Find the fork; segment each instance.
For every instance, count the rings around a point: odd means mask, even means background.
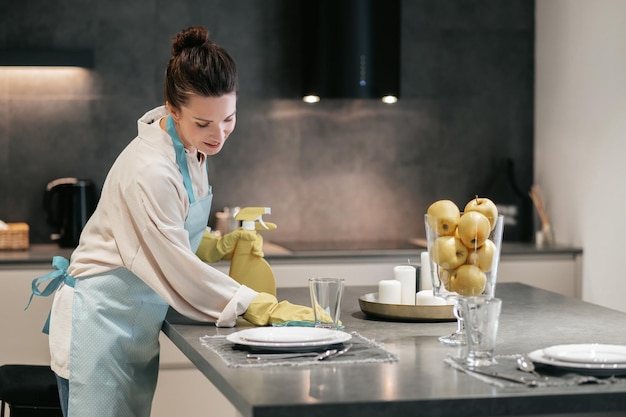
[[[335,352],[329,353],[327,353],[328,351],[323,354],[319,355],[316,359],[320,361],[324,360],[328,358],[339,356],[347,352],[351,349],[352,345],[353,344],[347,344],[343,349],[339,350],[335,350]]]
[[[254,360],[258,361],[263,360],[278,360],[309,357],[315,357],[317,361],[319,357],[327,357],[334,354],[339,350],[335,349],[330,349],[321,353],[313,352],[300,353],[278,354],[273,353],[261,354],[247,354],[246,358],[250,360]]]

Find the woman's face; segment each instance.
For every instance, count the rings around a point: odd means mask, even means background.
[[[179,109],[175,109],[167,103],[168,109],[174,120],[179,137],[185,148],[191,152],[200,151],[208,155],[214,155],[220,152],[226,140],[235,127],[236,121],[236,108],[237,96],[235,92],[218,97],[208,97],[192,95],[187,103]]]

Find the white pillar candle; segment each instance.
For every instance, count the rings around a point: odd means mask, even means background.
[[[446,305],[447,303],[445,299],[435,297],[432,290],[421,290],[416,295],[416,305],[422,305],[422,306],[426,305],[431,306],[442,305]]]
[[[401,304],[415,305],[416,283],[416,268],[410,265],[400,265],[394,267],[394,278],[401,283],[401,289],[402,293],[401,300]]]
[[[379,283],[378,301],[381,303],[390,304],[401,304],[401,282],[394,280],[381,280]]]
[[[430,263],[429,254],[427,251],[422,251],[420,257],[421,261],[420,282],[420,290],[432,290],[432,283]]]

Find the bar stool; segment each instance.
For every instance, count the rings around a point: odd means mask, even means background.
[[[62,413],[57,386],[56,377],[49,366],[31,365],[1,365],[0,370],[0,398],[1,404],[0,417],[5,417],[5,404],[9,405],[10,417],[62,417]]]

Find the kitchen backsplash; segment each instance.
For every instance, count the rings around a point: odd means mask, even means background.
[[[227,206],[265,205],[273,208],[267,219],[280,227],[264,236],[274,241],[395,240],[424,235],[422,215],[431,201],[448,197],[462,205],[477,192],[495,198],[508,193],[494,188],[494,179],[503,176],[502,161],[513,160],[517,183],[522,191],[531,188],[533,167],[533,104],[534,2],[523,0],[492,1],[430,0],[402,2],[401,97],[396,105],[387,105],[375,100],[328,100],[309,106],[298,99],[299,50],[296,1],[282,0],[191,1],[169,2],[158,1],[114,2],[105,8],[92,1],[70,0],[51,9],[49,2],[39,0],[6,4],[0,20],[0,47],[93,48],[96,68],[65,74],[62,70],[42,72],[0,68],[0,220],[29,222],[32,243],[48,242],[51,230],[46,226],[42,207],[43,193],[48,180],[69,176],[92,178],[100,187],[114,158],[136,134],[136,120],[147,110],[161,104],[163,73],[169,54],[170,38],[181,29],[196,23],[208,26],[214,39],[231,51],[241,69],[237,128],[220,154],[210,159],[210,177],[214,190],[213,213]]]

